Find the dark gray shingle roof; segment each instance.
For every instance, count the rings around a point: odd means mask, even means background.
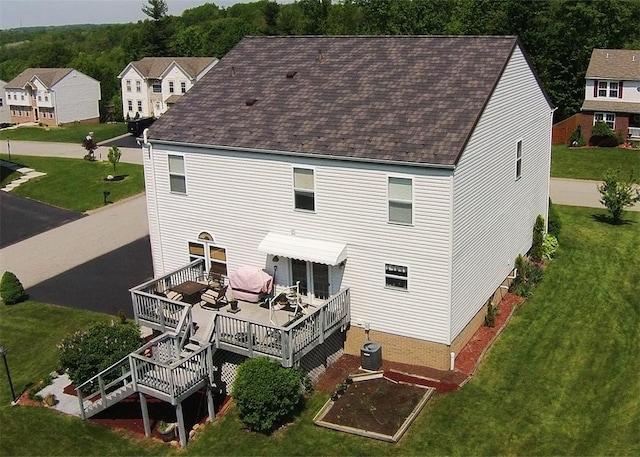
[[[176,104],[152,126],[150,138],[163,141],[293,152],[368,160],[448,165],[455,164],[517,43],[516,37],[372,36],[366,37],[247,37],[235,47]],[[258,100],[251,106],[246,106],[249,99]],[[287,78],[288,72],[297,72],[293,78]]]
[[[142,60],[130,62],[145,78],[157,79],[161,77],[168,67],[175,62],[194,80],[208,65],[217,60],[215,57],[144,57]]]

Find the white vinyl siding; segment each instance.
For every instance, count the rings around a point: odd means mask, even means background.
[[[188,175],[188,198],[170,193],[168,180],[161,178],[168,173],[167,148],[156,144],[144,176],[155,176],[147,185],[147,192],[157,199],[149,202],[149,219],[155,274],[160,275],[186,264],[189,260],[186,243],[196,239],[200,231],[205,230],[213,235],[217,243],[226,248],[228,270],[231,275],[241,264],[264,268],[273,275],[272,257],[258,252],[258,246],[267,233],[272,232],[347,244],[348,257],[344,267],[334,266],[329,268],[330,291],[350,286],[352,326],[361,326],[368,321],[372,329],[446,344],[449,336],[448,318],[450,263],[451,171],[406,167],[346,163],[320,159],[293,159],[248,152],[211,150],[174,146],[170,154],[184,154]],[[411,179],[413,186],[413,226],[388,224],[388,175]],[[316,212],[292,211],[292,168],[314,169],[314,192],[320,196],[315,202]],[[385,263],[409,266],[409,290],[385,287]],[[279,259],[275,282],[281,284],[290,280],[289,262]],[[154,254],[162,246],[161,256]]]
[[[100,83],[92,78],[77,71],[68,74],[51,88],[51,107],[54,107],[57,115],[57,123],[64,124],[89,119],[99,119],[99,103],[101,96]]]
[[[517,46],[478,123],[456,168],[454,180],[454,206],[452,255],[453,261],[451,307],[451,342],[455,339],[513,268],[516,256],[527,252],[531,245],[533,225],[538,214],[547,217],[552,113],[551,108],[545,99],[519,48]],[[524,149],[522,159],[522,175],[518,181],[514,179],[515,146],[521,139]]]

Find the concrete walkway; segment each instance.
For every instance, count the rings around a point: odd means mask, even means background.
[[[604,207],[600,202],[601,195],[596,187],[602,183],[599,181],[583,180],[559,178],[551,178],[550,189],[550,197],[553,203],[574,206],[578,206],[600,208],[604,209]],[[626,210],[633,211],[640,211],[640,202]]]
[[[17,275],[26,289],[39,283],[144,237],[149,234],[146,206],[146,196],[143,194],[95,211],[88,216],[8,246],[0,251],[0,271],[10,270]]]
[[[67,143],[10,140],[11,154],[72,158],[83,158],[87,152],[80,144]],[[142,164],[142,152],[141,148],[127,147],[119,147],[122,154],[120,161],[126,163]],[[95,157],[99,160],[106,161],[109,147],[103,143],[109,144],[118,139],[126,139],[132,135],[127,134],[120,137],[112,139],[99,143],[99,147],[95,152]],[[6,142],[2,142],[2,153],[8,152]],[[135,140],[133,139],[127,142],[135,144]]]

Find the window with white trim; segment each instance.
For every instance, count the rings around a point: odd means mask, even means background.
[[[203,231],[198,237],[198,241],[189,241],[188,245],[190,262],[199,259],[205,260],[204,261],[205,268],[207,272],[213,272],[227,277],[227,264],[226,249],[215,244],[215,242],[209,233]]]
[[[407,290],[408,288],[408,267],[400,265],[385,263],[385,286],[389,288],[393,288]]]
[[[522,172],[522,140],[517,141],[516,151],[515,172],[515,178],[516,180],[520,179]]]
[[[152,85],[152,89],[153,93],[160,93],[162,92],[162,88],[161,83],[157,82],[159,83],[155,83]]]
[[[143,110],[143,105],[141,100],[138,100],[137,103],[137,108],[138,112],[142,112]]]
[[[136,80],[136,92],[139,93],[141,92],[141,82],[140,80]]]
[[[133,102],[132,100],[128,100],[127,103],[128,107],[128,111],[131,112],[133,111]]]
[[[21,94],[21,100],[25,100],[25,98],[24,94]]]
[[[598,97],[602,97],[617,98],[619,97],[619,81],[598,81]]]
[[[3,105],[3,100],[0,96],[0,107],[4,106]]]
[[[40,95],[37,96],[38,101],[42,101],[42,96]]]
[[[181,93],[184,94],[186,93],[186,82],[182,81],[184,82],[181,82]]]
[[[169,92],[173,94],[174,92],[174,83],[173,81],[169,81]]]
[[[132,88],[131,90],[131,80],[126,80],[126,92],[131,92]]]
[[[11,94],[7,94],[7,99],[10,100],[11,98]]]
[[[615,113],[600,113],[596,112],[598,113],[594,113],[594,124],[599,121],[605,122],[610,129],[614,130],[615,128]]]
[[[184,156],[168,155],[169,177],[171,192],[175,193],[186,194],[186,178],[184,160]]]
[[[44,98],[45,100],[45,102],[47,102],[49,101],[49,97],[46,93]]]
[[[412,179],[408,178],[388,177],[388,222],[410,225],[412,224],[412,212],[413,202]]]
[[[314,170],[305,168],[293,168],[294,182],[294,203],[295,209],[298,209],[310,211],[315,211],[315,201],[314,178]]]

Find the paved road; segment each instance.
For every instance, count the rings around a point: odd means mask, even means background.
[[[88,216],[8,246],[0,250],[0,271],[10,270],[16,274],[26,289],[131,243],[149,235],[145,194],[97,210]],[[125,256],[122,262],[127,262]]]
[[[550,197],[553,203],[562,204],[573,206],[579,206],[599,208],[605,209],[599,201],[601,196],[596,187],[601,183],[598,181],[582,180],[558,178],[552,178],[550,186]],[[640,211],[640,202],[628,209],[632,211]]]
[[[0,218],[2,222],[0,226],[0,249],[35,235],[83,217],[83,214],[58,208],[6,192],[0,191]]]
[[[83,158],[87,151],[80,144],[48,142],[10,140],[11,154],[74,158]],[[98,160],[107,160],[107,156],[108,150],[111,145],[117,145],[120,149],[122,154],[121,161],[127,163],[142,164],[142,153],[141,148],[137,147],[135,140],[129,133],[128,134],[100,143],[95,155]],[[6,142],[0,142],[0,148],[3,153],[7,153],[7,146]]]

